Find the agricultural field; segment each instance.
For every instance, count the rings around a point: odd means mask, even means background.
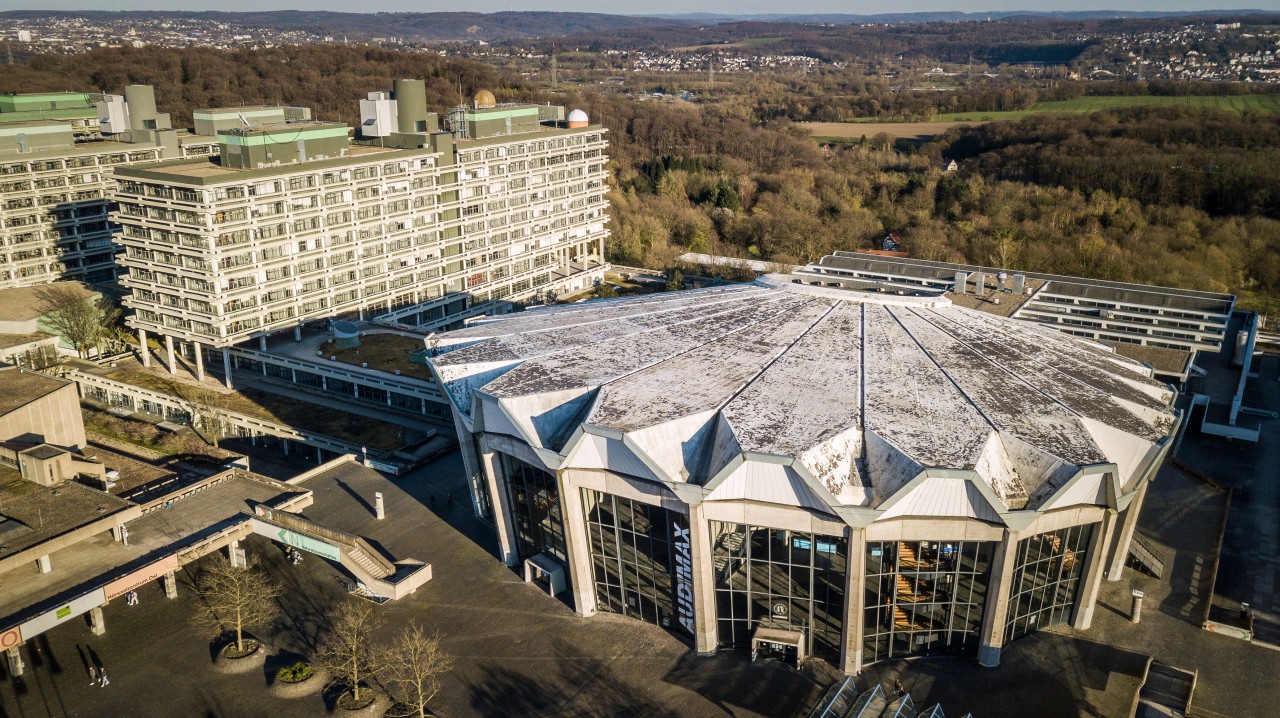
[[[823,122],[797,123],[809,131],[817,141],[827,143],[847,143],[884,132],[897,139],[919,140],[943,133],[954,127],[994,121],[1023,119],[1035,113],[1087,113],[1123,107],[1180,105],[1219,110],[1239,114],[1249,111],[1272,115],[1280,115],[1280,94],[1211,96],[1107,96],[1085,97],[1069,100],[1038,102],[1028,111],[976,112],[941,114],[928,121],[916,122],[877,122],[872,118],[863,118],[853,122]]]

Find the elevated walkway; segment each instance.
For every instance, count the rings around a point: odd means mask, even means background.
[[[356,592],[376,600],[380,598],[396,600],[412,593],[432,577],[432,565],[413,559],[393,560],[358,536],[328,529],[293,513],[258,505],[251,521],[253,532],[292,547],[318,555],[340,564],[358,580]]]

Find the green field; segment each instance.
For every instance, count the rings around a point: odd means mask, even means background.
[[[948,113],[936,116],[935,121],[1018,120],[1034,113],[1086,113],[1121,107],[1182,105],[1239,113],[1249,110],[1266,114],[1280,114],[1280,94],[1259,95],[1205,96],[1114,96],[1084,97],[1071,100],[1038,102],[1028,111]]]

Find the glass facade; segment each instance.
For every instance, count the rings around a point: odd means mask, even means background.
[[[845,599],[844,590],[847,565],[847,543],[846,538],[712,521],[711,525],[719,641],[721,646],[748,648],[755,628],[760,625],[804,632],[810,654],[833,662],[839,660]]]
[[[683,514],[583,488],[584,509],[590,538],[593,572],[597,602],[600,609],[629,616],[662,626],[683,637],[694,635],[694,614],[688,518]]]
[[[977,654],[995,542],[949,541],[906,541],[900,542],[867,542],[863,663],[908,656],[948,654],[973,656]]]
[[[544,552],[558,559],[562,565],[567,565],[566,545],[561,506],[556,477],[545,470],[504,454],[498,453],[514,523],[516,544],[519,559],[523,561]]]
[[[1077,600],[1087,552],[1095,525],[1089,524],[1043,533],[1020,541],[1016,551],[1016,558],[1005,638],[1005,643],[1039,629],[1068,623]]]

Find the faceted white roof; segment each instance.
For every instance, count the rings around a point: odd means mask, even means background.
[[[1170,388],[1152,379],[1150,369],[1102,347],[1037,325],[953,306],[943,297],[905,297],[800,284],[790,275],[763,279],[761,283],[584,303],[508,315],[430,338],[433,368],[459,413],[475,430],[510,435],[531,445],[552,468],[604,469],[702,492],[705,500],[757,500],[835,512],[851,507],[879,509],[886,515],[918,514],[971,516],[985,520],[1014,510],[1059,508],[1071,504],[1106,503],[1108,493],[1127,491],[1157,456],[1177,424]]]

